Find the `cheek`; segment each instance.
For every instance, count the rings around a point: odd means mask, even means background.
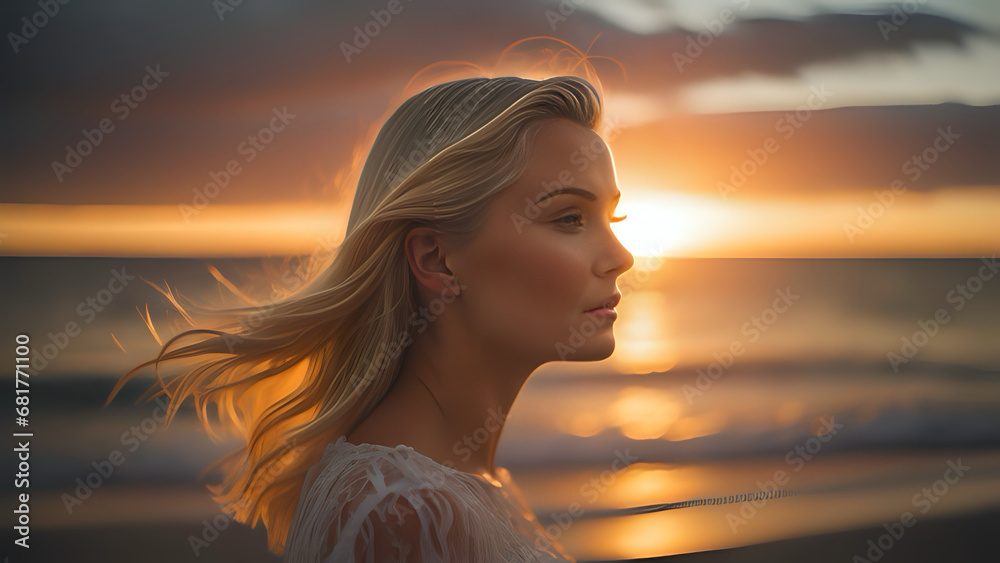
[[[582,314],[586,297],[583,293],[587,279],[587,269],[584,257],[567,243],[551,237],[523,237],[516,243],[495,252],[484,264],[488,264],[490,293],[497,297],[490,306],[493,316],[518,326],[517,330],[535,335],[561,338],[570,325]]]

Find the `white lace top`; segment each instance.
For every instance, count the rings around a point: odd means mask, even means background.
[[[342,435],[336,442],[328,445],[319,462],[308,471],[285,548],[284,561],[288,563],[381,562],[531,562],[576,561],[544,532],[506,468],[496,468],[496,480],[447,467],[402,444],[392,447],[363,443],[355,446]]]

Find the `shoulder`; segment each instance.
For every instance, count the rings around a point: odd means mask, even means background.
[[[365,562],[400,561],[419,563],[434,561],[532,561],[573,560],[554,556],[548,549],[548,540],[538,526],[525,520],[505,485],[511,484],[507,470],[498,471],[499,482],[489,483],[475,476],[442,465],[406,446],[356,445],[341,439],[328,447],[321,459],[307,475],[286,548],[286,561]]]
[[[424,483],[417,487],[371,495],[343,522],[332,522],[327,531],[327,541],[333,561],[400,561],[419,562],[464,560],[465,551],[479,535],[473,531],[481,529],[469,504],[460,492],[445,486],[431,486]]]
[[[341,437],[335,442],[327,446],[319,461],[308,471],[304,482],[300,508],[307,510],[311,507],[322,510],[328,509],[331,502],[340,507],[354,510],[368,508],[381,499],[394,494],[401,494],[416,490],[455,487],[454,478],[445,467],[439,466],[407,446],[401,445],[393,447],[369,444],[355,445]]]
[[[318,463],[308,472],[293,524],[289,542],[297,544],[291,548],[330,554],[333,561],[353,561],[356,554],[376,553],[375,561],[397,560],[404,551],[419,551],[434,542],[443,547],[462,544],[479,519],[474,507],[482,503],[475,484],[403,445],[392,447],[365,444],[355,445],[341,438],[329,445]]]
[[[334,443],[329,445],[315,468],[314,486],[321,483],[326,485],[349,489],[355,493],[367,492],[380,495],[390,492],[414,489],[424,489],[438,487],[460,487],[464,481],[460,476],[461,472],[442,465],[416,451],[412,447],[401,444],[394,446],[377,445],[369,443],[354,444],[341,437]]]

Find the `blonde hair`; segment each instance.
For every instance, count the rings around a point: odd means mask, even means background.
[[[591,83],[571,75],[538,80],[504,76],[456,80],[432,86],[407,99],[385,122],[374,141],[358,181],[345,236],[331,263],[308,283],[265,309],[244,307],[214,311],[229,320],[219,328],[190,329],[167,340],[156,357],[132,369],[117,382],[108,401],[141,369],[153,365],[158,379],[146,397],[169,396],[168,423],[187,396],[193,397],[199,420],[211,436],[219,436],[216,427],[237,432],[245,445],[212,465],[222,467],[222,483],[211,487],[217,502],[224,503],[237,521],[254,527],[260,519],[267,529],[269,550],[282,554],[307,470],[317,462],[332,438],[348,434],[376,407],[395,381],[405,353],[387,354],[382,350],[411,336],[418,304],[415,281],[404,252],[403,238],[415,226],[430,226],[461,241],[476,234],[492,198],[523,173],[535,134],[545,118],[567,118],[596,131],[601,119],[601,99]],[[191,360],[195,365],[166,381],[159,373],[161,362]],[[175,343],[193,336],[201,339],[183,346]],[[209,405],[215,406],[217,423],[209,420]],[[257,322],[247,323],[248,315],[256,315]]]

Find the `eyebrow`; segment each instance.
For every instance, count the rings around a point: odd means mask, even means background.
[[[590,191],[575,187],[562,187],[542,194],[535,202],[536,205],[547,198],[562,194],[575,194],[583,197],[594,202],[598,197]],[[612,201],[620,200],[621,192],[617,191]]]

